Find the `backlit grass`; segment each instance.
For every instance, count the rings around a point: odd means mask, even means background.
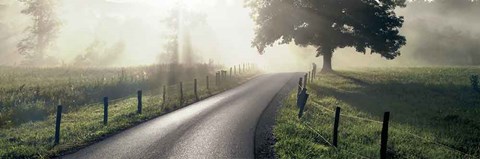
[[[163,91],[162,87],[155,87],[143,92],[143,109],[142,114],[137,114],[137,101],[136,92],[131,92],[131,96],[110,100],[109,105],[109,118],[107,127],[103,125],[103,97],[95,98],[98,102],[82,106],[76,109],[63,112],[62,117],[60,144],[54,146],[55,116],[50,114],[46,119],[39,121],[32,121],[7,128],[0,129],[0,158],[49,158],[61,155],[90,144],[115,133],[133,126],[144,121],[157,117],[196,102],[193,87],[193,80],[183,82],[184,102],[180,103],[180,93],[178,84],[167,87],[166,100],[163,102]],[[210,86],[208,90],[206,88],[206,79],[198,79],[198,94],[200,99],[203,99],[238,85],[254,75],[253,72],[234,77],[221,85],[215,86],[215,79],[210,79]]]
[[[297,119],[298,110],[295,105],[296,97],[296,90],[285,101],[284,107],[280,110],[274,132],[277,141],[275,148],[277,155],[281,158],[379,158],[380,146],[380,137],[382,124],[374,121],[382,121],[384,111],[391,111],[391,118],[388,147],[388,154],[390,158],[480,158],[480,94],[472,89],[469,77],[474,74],[480,74],[480,69],[476,68],[391,68],[389,69],[364,69],[352,71],[340,71],[334,74],[320,74],[318,78],[307,86],[310,96],[303,119]],[[373,121],[366,121],[344,116],[340,117],[339,138],[339,145],[337,149],[331,147],[327,142],[332,142],[334,111],[337,106],[342,108],[342,115],[355,116],[375,120]],[[326,140],[322,140],[322,135]]]

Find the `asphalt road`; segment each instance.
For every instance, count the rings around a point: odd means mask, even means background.
[[[254,145],[255,129],[258,121],[263,111],[272,99],[287,82],[291,80],[296,80],[299,74],[293,73],[280,73],[278,74],[269,74],[259,76],[240,86],[178,110],[154,119],[129,129],[111,137],[62,158],[90,158],[94,159],[107,158],[254,158]]]

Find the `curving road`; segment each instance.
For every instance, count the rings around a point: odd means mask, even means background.
[[[258,121],[263,111],[276,94],[289,82],[296,80],[300,75],[296,73],[281,73],[277,74],[269,74],[259,76],[240,86],[173,112],[154,119],[129,129],[102,141],[80,150],[77,152],[61,158],[90,158],[94,159],[105,158],[254,158],[254,143],[255,129]]]

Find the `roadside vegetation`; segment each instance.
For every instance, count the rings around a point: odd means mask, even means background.
[[[340,71],[330,74],[319,74],[316,79],[307,86],[310,97],[306,106],[304,116],[298,120],[298,109],[296,105],[296,95],[297,91],[293,91],[280,110],[278,115],[274,133],[276,140],[275,149],[276,155],[280,158],[379,158],[383,113],[387,111],[391,111],[387,154],[389,158],[480,158],[480,98],[480,94],[471,87],[470,76],[480,74],[480,68],[459,68],[401,68],[379,69],[362,69],[351,71]],[[337,149],[331,146],[334,120],[334,112],[336,107],[341,107],[339,130],[339,140]]]
[[[183,81],[184,102],[180,104],[180,95],[178,82],[170,84],[167,69],[160,65],[155,66],[119,69],[93,69],[51,68],[40,69],[32,68],[0,68],[0,78],[4,82],[0,86],[0,94],[3,98],[0,113],[0,158],[47,158],[54,157],[85,146],[142,122],[159,116],[183,107],[196,101],[194,93],[194,78],[197,78],[199,99],[203,99],[240,84],[255,74],[253,71],[232,77],[218,85],[215,84],[215,70],[220,68],[203,65],[179,71],[190,72],[184,74],[176,73],[176,81]],[[60,102],[64,107],[62,117],[60,143],[54,146],[55,116],[56,107]],[[103,96],[109,97],[109,117],[107,126],[103,125]],[[137,114],[137,90],[143,90],[143,109],[142,114]],[[163,85],[166,85],[166,100],[163,100]],[[209,89],[206,88],[206,76],[209,76]]]

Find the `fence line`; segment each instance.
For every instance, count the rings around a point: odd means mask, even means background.
[[[383,124],[383,122],[370,119],[358,117],[356,116],[352,116],[348,115],[340,114],[342,116],[351,118],[359,120],[371,122],[379,124]]]
[[[426,143],[432,143],[436,145],[440,146],[446,149],[471,158],[480,158],[480,156],[478,156],[472,155],[457,149],[449,146],[421,136],[408,132],[404,132],[394,127],[393,126],[391,130],[392,130],[400,134],[403,134],[408,135],[417,139],[419,139],[425,142]],[[359,120],[369,122],[380,124],[384,124],[384,122],[372,119],[356,116],[352,115],[340,114],[338,115],[345,117]],[[311,130],[317,135],[321,137],[324,142],[338,150],[338,148],[331,143],[324,137],[315,129],[310,126],[309,127],[310,122],[306,121],[304,122],[303,122],[306,127]],[[313,78],[312,78],[313,74],[309,74],[311,73],[309,72],[303,76],[305,81],[304,82],[302,86],[302,78],[300,78],[300,80],[298,84],[299,93],[300,95],[300,90],[302,90],[307,87],[307,83],[306,78],[313,79],[312,80],[308,82],[314,82]],[[321,105],[314,101],[312,101],[312,106],[325,110],[319,112],[326,115],[332,115],[327,113],[327,112],[334,113],[336,112],[326,107]],[[366,158],[370,158],[345,150],[341,149],[344,151],[354,155],[358,157]],[[306,111],[305,114],[310,115],[309,111]],[[299,98],[299,96],[297,96],[297,101]],[[391,149],[386,148],[390,151]]]
[[[296,85],[302,89],[304,88],[304,86],[300,84],[298,84]]]
[[[437,142],[433,140],[431,140],[409,132],[402,132],[398,129],[394,127],[392,127],[392,131],[393,130],[401,134],[406,134],[418,139],[420,139],[427,142],[428,143],[432,143],[437,145],[448,149],[452,151],[454,151],[463,155],[464,155],[475,158],[480,158],[479,156],[475,156],[456,149],[441,143]]]
[[[340,115],[340,116],[347,117],[351,118],[365,121],[372,122],[380,124],[384,124],[382,123],[384,122],[375,120],[372,119],[364,118],[356,116],[341,114]],[[311,102],[314,104],[312,105],[322,109],[332,113],[336,113],[335,112],[323,106],[322,106],[315,102]]]
[[[333,144],[331,143],[316,130],[309,126],[309,122],[307,120],[304,125],[309,129],[313,131],[316,135],[320,136],[323,140],[326,143],[330,146],[336,148],[334,149],[339,150],[337,146],[338,127],[339,117],[342,116],[351,118],[359,120],[382,124],[382,131],[380,149],[380,158],[384,159],[386,156],[388,137],[388,130],[389,112],[385,112],[383,122],[378,121],[371,119],[350,115],[344,115],[340,113],[341,108],[337,107],[336,111],[331,110],[326,107],[322,106],[315,102],[313,102],[312,106],[325,110],[320,112],[329,116],[331,115],[326,112],[335,113],[335,119],[333,135]],[[297,107],[299,107],[299,113],[298,117],[301,118],[304,111],[304,108],[308,99],[309,94],[307,94],[307,79],[309,74],[304,74],[303,88],[302,85],[302,78],[299,79],[298,86],[297,103]],[[341,149],[344,151],[355,156],[362,158],[370,158],[359,154]],[[306,113],[309,115],[311,113]],[[311,82],[313,81],[308,81]]]
[[[345,149],[339,149],[339,148],[335,146],[327,140],[327,138],[321,135],[320,132],[319,132],[311,126],[310,127],[311,123],[312,122],[305,121],[304,124],[305,122],[304,126],[305,126],[309,129],[313,131],[316,135],[320,136],[324,142],[328,144],[328,146],[335,148],[338,151],[343,151],[356,156],[361,158],[370,159],[370,157],[368,157],[352,152]],[[324,112],[321,112],[326,115],[331,115]]]
[[[173,89],[174,91],[176,86],[180,86],[179,91],[179,96],[172,95],[176,98],[180,98],[180,107],[183,107],[186,101],[185,101],[184,97],[189,97],[189,94],[187,93],[184,94],[183,89],[186,88],[185,90],[191,90],[186,87],[190,85],[188,84],[193,84],[192,87],[196,101],[200,100],[199,99],[198,92],[198,80],[194,77],[194,81],[190,81],[185,83],[185,87],[182,87],[184,83],[180,81],[179,83],[173,84],[169,86],[164,85],[159,88],[155,88],[144,92],[141,89],[137,91],[137,115],[142,113],[143,102],[142,98],[146,95],[158,95],[155,93],[156,89],[159,89],[158,96],[163,95],[162,104],[162,108],[168,98],[166,96],[167,90],[171,94],[175,94],[169,90]],[[217,77],[216,82],[223,82],[216,87],[220,91],[225,90],[225,87],[230,87],[231,81],[233,81],[232,70],[230,67],[230,78],[228,78],[228,72],[224,70],[221,70],[222,73],[220,77],[219,71],[216,73]],[[60,137],[62,108],[63,108],[60,104],[57,108],[57,113],[56,118],[54,140],[54,145],[58,145],[60,142]],[[104,108],[103,121],[103,125],[108,125],[108,114],[109,100],[107,95],[103,99]],[[121,97],[111,100],[112,106],[119,102],[130,99],[136,96],[132,94],[127,96]],[[246,65],[244,63],[244,69],[242,70],[242,74],[248,73],[253,68],[245,68]],[[206,83],[207,91],[208,93],[209,80],[207,75],[206,77]],[[93,103],[89,105],[95,105],[100,103]],[[162,93],[162,87],[163,89],[163,94]],[[241,76],[239,71],[239,76]],[[238,77],[236,73],[235,76]],[[185,92],[191,92],[187,91]]]
[[[305,126],[310,129],[316,134],[321,137],[324,141],[324,142],[328,144],[329,146],[334,147],[332,143],[331,143],[324,137],[319,133],[318,134],[317,130],[314,129],[310,126],[309,125],[310,122],[305,122],[304,126]]]
[[[460,154],[474,158],[480,158],[480,157],[469,154],[459,150],[446,145],[424,137],[408,132],[402,132],[396,128],[392,127],[392,131],[393,130],[401,134],[406,134],[418,139],[420,139],[429,143],[432,143],[436,145],[441,146],[449,150],[456,152]],[[383,122],[361,117],[355,116],[353,116],[341,114],[339,115],[342,116],[360,120],[367,121],[380,124],[383,124]],[[322,109],[332,113],[334,113],[335,112],[331,110],[314,102],[311,102],[314,104],[312,105]],[[329,115],[328,113],[322,112],[324,114]],[[326,142],[330,145],[331,145],[327,140]],[[320,137],[325,140],[323,137],[323,136]],[[312,128],[308,126],[311,130]],[[318,133],[315,134],[319,135]]]
[[[392,127],[394,131],[399,132],[397,133],[409,135],[415,138],[420,139],[428,143],[432,143],[439,146],[443,147],[449,150],[460,154],[466,156],[473,158],[480,158],[479,156],[475,156],[464,152],[446,145],[424,137],[408,132],[402,132],[396,128]],[[383,124],[383,122],[371,119],[356,116],[350,115],[340,114],[340,116],[346,117],[359,120],[375,123],[379,124]],[[311,126],[307,125],[311,122],[305,122],[305,126],[309,129],[313,131],[316,135],[320,136],[324,142],[328,144],[328,145],[337,149],[333,144],[332,144],[324,137],[314,129]],[[315,102],[311,102],[313,106],[314,106],[323,110],[331,113],[335,113],[335,111],[329,109],[329,108],[322,106]],[[362,158],[369,158],[346,150],[345,150],[344,151]],[[323,114],[328,115],[331,115],[327,113],[322,111],[319,111]],[[304,86],[298,85],[299,87],[303,87]],[[306,114],[309,114],[308,111],[306,111]]]
[[[310,122],[305,122],[304,126],[305,126],[309,129],[313,131],[316,135],[320,136],[324,142],[328,144],[328,146],[333,147],[335,150],[340,151],[344,151],[351,154],[355,155],[355,156],[367,159],[370,159],[370,157],[367,157],[350,151],[343,149],[341,149],[341,150],[336,147],[331,143],[324,137],[315,129],[310,126],[309,127]]]
[[[384,124],[383,123],[382,121],[379,121],[371,119],[361,117],[350,115],[340,114],[340,116],[356,119],[365,121],[372,122],[380,124]],[[336,113],[334,111],[329,109],[329,108],[322,106],[315,102],[310,102],[315,106],[322,109],[332,113]],[[303,86],[299,83],[297,86],[302,89],[307,87],[305,86]]]

